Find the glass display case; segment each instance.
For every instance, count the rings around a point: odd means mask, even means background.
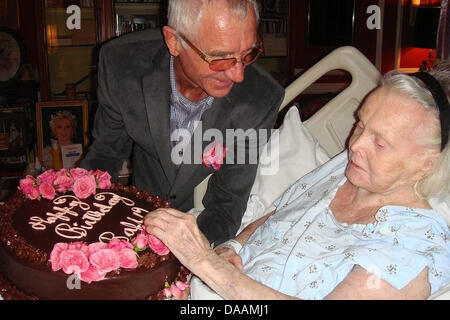
[[[96,11],[94,5],[94,1],[70,1],[48,0],[44,2],[44,19],[45,43],[48,69],[47,75],[50,100],[70,100],[78,98],[90,98],[93,87],[93,81],[96,71],[96,50],[98,42],[97,31]],[[76,5],[76,8],[69,6]]]
[[[160,27],[165,20],[164,15],[167,0],[39,0],[41,11],[37,17],[40,53],[40,88],[42,100],[62,100],[85,99],[91,102],[96,100],[96,90],[97,58],[100,45],[110,39],[127,33],[144,29]]]
[[[139,2],[135,1],[116,0],[114,8],[115,10],[115,35],[120,36],[127,33],[150,28],[157,28],[161,26],[160,11],[160,1],[143,1]]]

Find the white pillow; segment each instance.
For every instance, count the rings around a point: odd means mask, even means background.
[[[297,107],[293,106],[289,110],[285,116],[282,126],[272,134],[270,140],[265,146],[262,151],[254,184],[251,190],[246,212],[244,214],[239,232],[246,226],[264,215],[275,209],[273,202],[282,195],[285,190],[301,177],[326,162],[330,158],[326,152],[303,124],[301,120]]]
[[[433,209],[437,211],[445,220],[450,227],[450,195],[445,196],[447,197],[439,198],[431,198],[429,202]]]

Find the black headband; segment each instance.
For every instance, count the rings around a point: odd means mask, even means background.
[[[420,79],[426,85],[428,89],[431,93],[438,108],[441,127],[441,150],[442,152],[448,142],[449,137],[450,125],[450,106],[446,95],[442,87],[438,81],[432,76],[428,73],[424,72],[418,72],[409,75]]]

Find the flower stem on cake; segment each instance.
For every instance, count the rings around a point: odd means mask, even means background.
[[[145,228],[142,228],[142,229],[139,235],[134,238],[132,242],[134,244],[135,252],[137,253],[144,250],[148,247],[154,252],[159,255],[161,256],[163,255],[167,255],[170,251],[167,246],[163,245],[165,244],[157,238],[150,234],[146,232]]]

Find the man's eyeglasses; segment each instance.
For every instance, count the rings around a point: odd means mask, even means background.
[[[209,68],[213,71],[219,72],[220,71],[224,71],[233,67],[238,61],[236,57],[228,58],[218,58],[207,55],[195,46],[183,35],[179,34],[182,39],[206,62],[209,64]],[[259,56],[263,50],[261,43],[258,44],[258,45],[252,48],[248,52],[243,54],[239,62],[245,66],[249,65],[255,61]]]

